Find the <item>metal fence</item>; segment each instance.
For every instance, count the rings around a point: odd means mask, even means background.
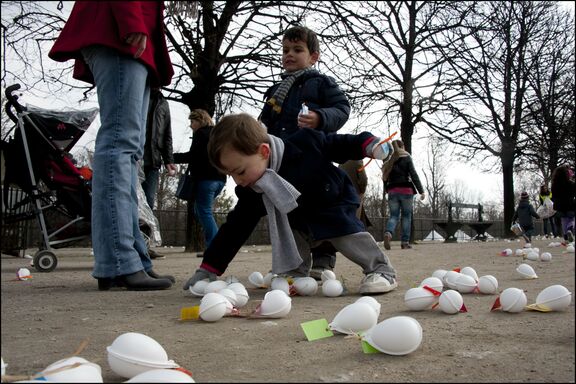
[[[2,232],[2,250],[32,248],[42,242],[37,220],[27,220],[7,225],[3,221]],[[155,214],[158,219],[163,245],[168,246],[183,246],[185,242],[187,214],[187,210],[156,210]],[[416,217],[413,221],[414,229],[414,240],[419,241],[424,239],[435,229],[440,235],[445,236],[433,225],[434,221],[442,221],[446,219],[420,218]],[[267,228],[267,218],[263,217],[247,241],[247,245],[255,244],[260,245],[270,244],[269,234]],[[382,241],[386,223],[388,217],[371,217],[372,226],[368,229],[377,241]],[[492,225],[486,232],[494,238],[502,238],[507,235],[502,221],[494,221]],[[460,236],[473,238],[477,233],[466,224],[469,221],[462,221],[464,224],[461,229]],[[215,213],[218,226],[226,220],[226,213]],[[542,220],[535,220],[536,234],[543,234]],[[90,241],[88,237],[87,240],[76,243],[72,246],[90,246]],[[400,225],[398,225],[393,240],[399,239],[400,233]]]

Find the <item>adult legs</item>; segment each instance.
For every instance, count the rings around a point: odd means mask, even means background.
[[[120,276],[132,275],[138,272],[151,270],[152,264],[147,252],[145,241],[139,229],[137,186],[139,182],[137,161],[142,157],[145,138],[145,130],[149,96],[148,71],[143,64],[127,56],[118,54],[115,50],[100,46],[93,46],[83,50],[83,54],[94,76],[100,111],[101,126],[97,132],[93,164],[92,197],[92,240],[95,258],[92,276],[99,279],[110,279]],[[170,287],[163,282],[139,287],[143,289],[160,289]],[[125,281],[127,284],[140,283],[150,278],[143,272],[145,276],[136,280],[131,278]]]
[[[213,207],[216,197],[220,194],[226,184],[222,181],[210,180],[206,180],[204,181],[199,181],[197,187],[195,201],[195,213],[202,226],[205,238],[206,247],[208,247],[218,231],[218,227],[213,215]]]
[[[146,167],[144,170],[144,176],[145,176],[144,180],[141,184],[148,204],[151,209],[154,209],[155,199],[158,186],[159,178],[159,169],[151,167]]]
[[[411,222],[413,210],[413,195],[400,195],[399,200],[400,202],[402,222],[401,241],[402,244],[408,244],[410,240],[411,228]]]

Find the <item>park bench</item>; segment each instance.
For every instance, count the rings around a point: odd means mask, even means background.
[[[455,236],[456,232],[464,225],[466,224],[476,232],[476,234],[473,239],[475,240],[486,241],[487,238],[486,231],[493,223],[484,221],[482,216],[483,212],[483,208],[481,204],[456,203],[448,202],[448,221],[434,221],[434,225],[441,229],[445,234],[445,242],[455,242],[458,240]],[[452,217],[452,208],[469,208],[478,210],[478,221],[466,223],[461,221],[454,221]]]

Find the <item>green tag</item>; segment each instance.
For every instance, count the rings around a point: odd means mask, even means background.
[[[363,352],[366,354],[380,353],[380,351],[376,349],[367,342],[364,340],[362,340],[361,344]]]
[[[329,328],[328,323],[326,319],[319,319],[315,320],[306,322],[300,324],[308,340],[311,341],[328,337],[332,337],[334,334]]]

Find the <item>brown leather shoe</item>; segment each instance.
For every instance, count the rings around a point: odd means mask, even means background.
[[[401,245],[401,249],[412,249],[412,246],[408,243],[402,243]]]

